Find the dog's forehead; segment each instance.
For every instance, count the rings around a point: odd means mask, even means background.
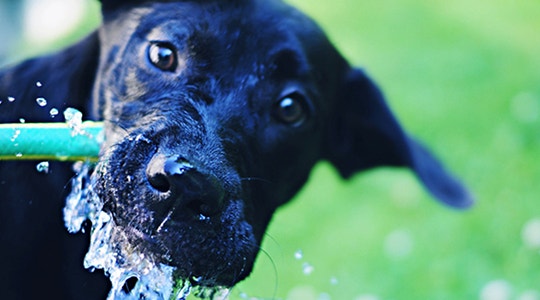
[[[222,0],[220,1],[181,1],[149,2],[131,7],[126,11],[109,15],[105,13],[105,30],[107,38],[107,43],[118,45],[130,43],[127,39],[141,38],[145,40],[164,41],[172,41],[179,44],[180,48],[185,45],[192,48],[187,50],[203,52],[212,52],[214,56],[228,52],[228,58],[237,57],[243,61],[247,61],[252,52],[257,52],[258,57],[275,52],[280,48],[286,47],[300,49],[298,39],[308,37],[312,40],[322,34],[316,25],[307,17],[295,9],[281,1],[267,0],[244,1],[240,0],[232,1]],[[230,53],[235,50],[242,53]]]
[[[104,13],[104,24],[100,31],[102,42],[102,52],[109,54],[102,56],[101,66],[105,72],[110,65],[119,72],[111,72],[111,77],[131,69],[133,75],[128,78],[147,78],[148,70],[141,60],[149,44],[160,42],[171,44],[178,50],[178,58],[181,64],[174,82],[166,83],[181,90],[185,87],[195,87],[210,98],[215,93],[219,99],[223,95],[239,93],[246,96],[240,99],[252,99],[247,95],[255,89],[272,93],[267,99],[280,96],[275,94],[287,88],[287,84],[293,81],[312,95],[319,95],[317,102],[329,102],[338,86],[340,76],[349,65],[332,45],[316,23],[298,10],[279,0],[209,0],[205,1],[149,1],[119,11]],[[136,89],[126,89],[140,95],[140,84],[136,84]],[[171,76],[164,75],[154,85]],[[125,86],[133,86],[135,81],[127,81]]]

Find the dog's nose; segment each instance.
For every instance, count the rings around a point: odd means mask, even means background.
[[[187,209],[196,214],[208,217],[215,215],[220,212],[222,205],[225,192],[222,185],[216,177],[210,174],[206,174],[199,171],[186,160],[176,156],[168,157],[160,154],[156,154],[149,163],[146,170],[147,179],[150,184],[157,192],[161,193],[167,197],[164,205],[170,210],[183,209]]]

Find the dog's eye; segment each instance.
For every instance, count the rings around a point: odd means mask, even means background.
[[[177,67],[178,62],[176,53],[175,49],[171,44],[158,42],[156,43],[152,43],[148,48],[148,58],[153,65],[161,70],[166,71],[173,72]]]
[[[279,100],[275,106],[274,111],[274,115],[277,119],[283,123],[294,125],[299,125],[305,121],[307,117],[307,114],[304,99],[302,95],[295,93],[283,97]]]

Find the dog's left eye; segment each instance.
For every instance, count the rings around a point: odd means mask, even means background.
[[[300,125],[306,120],[307,116],[307,112],[305,102],[303,96],[297,93],[293,93],[282,98],[277,102],[274,108],[274,115],[277,119],[283,123],[294,125]]]
[[[153,65],[163,71],[173,72],[177,69],[178,62],[175,48],[171,44],[159,42],[149,44],[148,51],[148,58]]]

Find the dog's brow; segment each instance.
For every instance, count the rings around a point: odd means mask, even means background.
[[[298,77],[303,73],[307,71],[307,65],[301,54],[297,51],[292,49],[281,49],[272,55],[270,69],[272,77],[280,79]]]

